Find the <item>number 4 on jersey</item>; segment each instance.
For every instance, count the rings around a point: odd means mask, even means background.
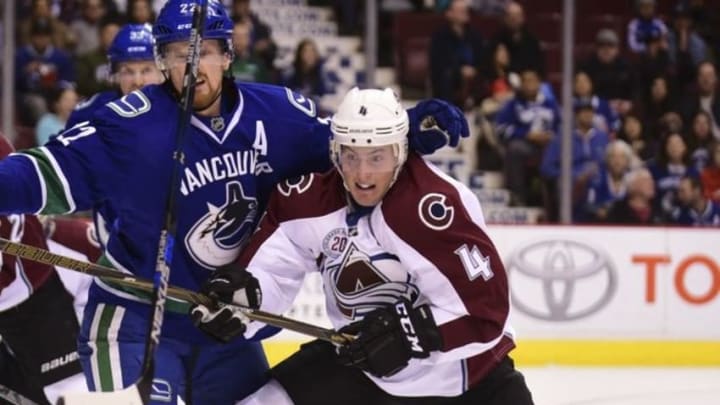
[[[479,275],[486,281],[490,280],[494,275],[490,265],[490,260],[489,256],[483,256],[477,246],[473,245],[471,250],[466,243],[464,244],[453,252],[458,255],[471,281],[475,280]]]

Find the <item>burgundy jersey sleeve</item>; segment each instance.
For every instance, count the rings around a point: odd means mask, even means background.
[[[0,253],[0,311],[16,305],[28,298],[32,293],[46,281],[55,269],[50,266],[23,259],[4,253]],[[0,236],[13,242],[25,244],[48,250],[42,226],[35,216],[15,214],[16,215],[0,216]]]
[[[53,230],[50,238],[54,241],[64,246],[81,253],[88,257],[88,260],[94,263],[98,260],[101,254],[100,244],[97,240],[93,223],[88,219],[74,217],[72,218],[53,218]]]
[[[443,338],[443,352],[450,354],[445,360],[471,357],[490,350],[509,351],[512,347],[511,339],[502,339],[513,335],[508,323],[510,303],[507,276],[498,252],[487,234],[480,206],[475,197],[468,189],[444,175],[417,156],[411,156],[403,173],[383,204],[383,220],[387,223],[389,237],[397,250],[402,262],[409,266],[421,293],[430,304]]]

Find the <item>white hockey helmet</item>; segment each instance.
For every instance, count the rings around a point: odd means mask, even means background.
[[[339,159],[342,146],[361,147],[367,147],[393,145],[394,153],[397,160],[393,181],[395,181],[400,170],[407,158],[409,121],[407,112],[402,106],[392,89],[369,89],[361,90],[356,87],[349,91],[343,99],[331,120],[331,130],[333,135],[330,144],[331,159],[340,171]]]

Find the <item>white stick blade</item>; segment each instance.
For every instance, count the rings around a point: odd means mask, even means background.
[[[107,392],[93,392],[73,393],[67,394],[60,398],[57,405],[86,405],[91,404],[114,405],[144,405],[136,385],[132,385],[122,390]]]

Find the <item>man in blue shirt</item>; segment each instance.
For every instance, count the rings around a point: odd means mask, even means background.
[[[681,205],[673,211],[672,216],[673,222],[677,224],[691,226],[703,226],[720,227],[720,205],[704,196],[704,192],[702,183],[698,177],[692,176],[685,176],[680,181],[678,188],[678,199]]]

